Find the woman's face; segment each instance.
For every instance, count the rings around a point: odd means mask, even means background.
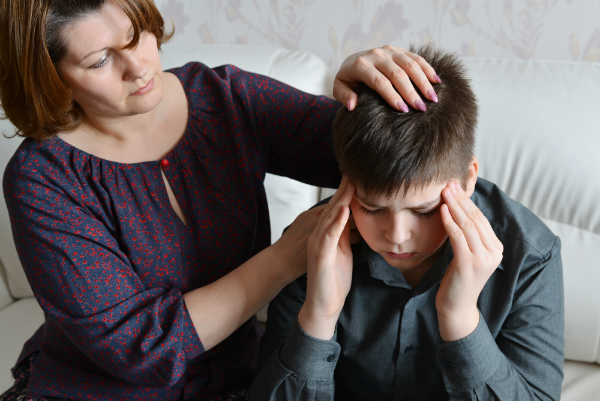
[[[138,46],[130,50],[123,49],[133,38],[133,30],[130,20],[118,5],[109,0],[99,11],[86,17],[67,28],[64,33],[67,46],[67,54],[59,65],[60,76],[72,93],[74,99],[82,108],[88,117],[105,118],[130,116],[152,111],[162,100],[162,71],[156,39],[152,33],[145,31],[141,32]]]

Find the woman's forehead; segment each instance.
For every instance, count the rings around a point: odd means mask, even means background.
[[[66,28],[63,34],[66,41],[68,50],[67,55],[71,62],[79,63],[83,61],[92,54],[115,46],[122,46],[127,38],[128,34],[132,27],[130,19],[119,6],[112,1],[107,1],[105,5],[96,12],[90,14],[75,22]]]

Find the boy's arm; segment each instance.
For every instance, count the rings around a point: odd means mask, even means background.
[[[560,242],[556,236],[550,249],[540,253],[535,251],[520,261],[518,282],[509,288],[493,288],[512,296],[510,312],[504,320],[496,339],[492,335],[484,319],[477,309],[477,301],[483,288],[502,259],[503,246],[494,233],[488,221],[459,186],[452,183],[442,192],[446,203],[441,207],[442,219],[450,238],[454,252],[454,257],[443,278],[436,298],[436,305],[441,339],[447,342],[438,348],[438,361],[450,399],[461,400],[531,400],[535,399],[554,400],[560,397],[562,378],[564,315],[562,269],[560,254]]]
[[[334,396],[334,385],[333,374],[341,351],[335,335],[330,341],[317,339],[305,333],[297,322],[297,315],[304,302],[306,294],[306,276],[302,276],[295,282],[287,286],[269,305],[266,331],[261,341],[260,355],[256,374],[253,382],[247,392],[247,401],[275,401],[295,400],[308,401],[332,401]]]
[[[556,240],[549,253],[527,268],[515,291],[511,310],[495,340],[492,336],[484,318],[480,315],[479,324],[474,332],[461,340],[444,343],[438,347],[437,357],[447,391],[452,400],[559,400],[563,378],[562,367],[564,356],[564,315],[562,265],[560,251],[560,241],[556,236]]]
[[[350,288],[352,273],[352,252],[350,248],[350,229],[347,225],[349,214],[349,205],[354,193],[354,185],[344,178],[337,192],[330,200],[308,241],[307,250],[307,275],[285,288],[271,303],[268,310],[267,329],[261,343],[258,372],[247,394],[248,400],[333,400],[334,392],[333,374],[340,352],[340,347],[335,341],[336,323]]]

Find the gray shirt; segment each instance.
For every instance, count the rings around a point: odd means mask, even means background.
[[[472,199],[488,219],[504,247],[503,260],[486,284],[478,299],[480,322],[474,332],[461,340],[445,343],[439,336],[435,299],[442,278],[453,256],[450,243],[414,289],[408,285],[400,271],[390,265],[363,241],[353,246],[354,264],[352,286],[339,319],[335,335],[329,342],[306,334],[297,323],[297,315],[304,301],[306,292],[306,275],[288,286],[270,303],[265,335],[262,340],[256,377],[247,394],[248,401],[269,400],[350,400],[556,400],[560,398],[564,352],[564,313],[562,268],[559,239],[529,210],[509,198],[495,185],[479,178]]]

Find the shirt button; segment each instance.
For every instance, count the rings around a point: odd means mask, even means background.
[[[331,355],[329,355],[326,360],[328,361],[326,362],[333,362],[335,359],[335,355],[333,354]]]
[[[163,167],[168,167],[170,164],[169,160],[165,158],[161,160],[160,163]]]
[[[404,354],[407,355],[412,351],[412,346],[407,346],[404,350]]]

